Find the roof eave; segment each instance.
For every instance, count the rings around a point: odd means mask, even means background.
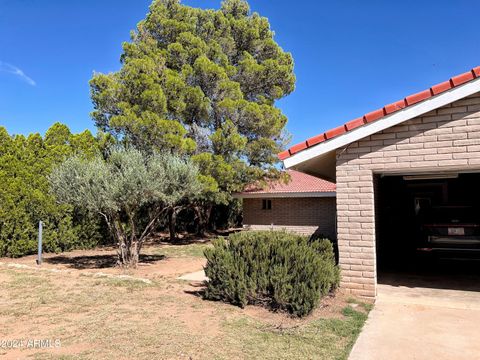
[[[242,199],[255,198],[315,198],[336,197],[336,191],[331,191],[329,192],[295,192],[273,193],[253,193],[249,194],[239,193],[233,194],[234,198]]]
[[[369,123],[357,128],[339,135],[331,139],[305,149],[283,160],[284,164],[287,169],[291,168],[300,170],[303,172],[314,174],[318,173],[318,169],[310,167],[315,164],[311,160],[317,157],[324,156],[350,144],[361,139],[412,119],[471,95],[480,92],[480,77],[467,83],[463,84],[418,103],[410,106],[386,116],[379,120]],[[335,174],[330,169],[329,174]]]

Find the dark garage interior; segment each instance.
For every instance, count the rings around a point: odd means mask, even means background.
[[[377,175],[375,192],[376,210],[377,266],[379,283],[395,282],[399,285],[418,286],[419,281],[430,287],[441,287],[480,290],[480,243],[480,173],[443,173],[441,174],[389,176]]]

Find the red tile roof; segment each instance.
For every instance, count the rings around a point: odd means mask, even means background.
[[[386,105],[382,108],[373,111],[363,116],[348,122],[343,125],[327,131],[319,135],[313,137],[303,142],[294,145],[288,149],[278,154],[278,159],[283,160],[303,150],[322,142],[327,141],[346,132],[353,130],[366,124],[380,119],[404,108],[420,102],[477,78],[480,77],[480,65],[467,72],[453,77],[449,80],[433,86],[428,89],[406,97],[396,102]]]
[[[313,176],[293,170],[287,170],[288,173],[291,179],[288,184],[279,181],[271,182],[266,189],[254,185],[247,187],[247,189],[238,195],[268,194],[295,193],[309,193],[316,192],[320,193],[331,192],[335,192],[336,188],[335,184],[317,177]]]

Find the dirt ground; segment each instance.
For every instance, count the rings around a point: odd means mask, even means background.
[[[116,266],[116,248],[112,246],[106,246],[90,250],[77,250],[58,254],[52,253],[43,253],[41,268],[47,269],[76,270],[72,273],[80,274],[85,272],[96,273],[121,274],[152,279],[159,277],[180,275],[189,272],[201,270],[204,264],[203,250],[211,245],[210,238],[182,238],[174,245],[167,241],[165,235],[156,238],[144,244],[141,253],[138,268],[134,269],[124,269]],[[37,254],[18,258],[0,258],[0,262],[20,264],[30,266],[36,266]],[[190,258],[186,262],[185,258]]]
[[[0,357],[10,359],[24,358],[43,359],[208,359],[279,358],[292,359],[315,358],[322,359],[345,359],[366,317],[367,307],[340,293],[324,298],[321,305],[307,318],[300,320],[281,313],[274,313],[260,307],[247,306],[244,310],[228,304],[203,300],[200,294],[204,284],[179,280],[178,276],[203,269],[205,262],[202,251],[210,245],[206,240],[182,245],[154,244],[145,247],[138,269],[123,270],[115,267],[115,249],[110,248],[45,255],[42,266],[35,265],[36,256],[29,256],[18,259],[0,259],[0,351]],[[123,279],[116,275],[129,275]]]
[[[41,266],[42,269],[51,269],[74,270],[70,272],[77,274],[88,273],[104,273],[121,275],[121,274],[151,279],[152,280],[166,276],[175,276],[190,272],[201,270],[206,261],[201,257],[188,256],[188,253],[181,257],[181,250],[178,250],[178,255],[173,257],[168,255],[170,250],[177,249],[181,246],[163,245],[159,247],[150,245],[145,247],[142,252],[140,262],[137,268],[124,269],[116,266],[116,250],[112,247],[108,247],[92,250],[79,250],[58,254],[44,254],[42,258],[43,262]],[[8,258],[0,258],[0,262],[21,264],[31,266],[36,266],[37,254],[16,259]],[[196,247],[203,248],[201,244],[199,245],[185,245],[185,251]]]

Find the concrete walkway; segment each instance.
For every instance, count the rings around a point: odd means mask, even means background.
[[[419,360],[430,359],[439,360],[448,359],[463,360],[480,359],[480,292],[476,291],[454,290],[434,288],[400,286],[399,285],[378,285],[378,295],[374,310],[370,314],[366,324],[352,350],[349,360],[407,360],[412,359]]]
[[[200,271],[195,272],[182,275],[183,276],[178,277],[178,279],[183,280],[192,281],[196,281],[203,282],[208,280],[208,279],[205,274],[204,270],[200,270]]]

